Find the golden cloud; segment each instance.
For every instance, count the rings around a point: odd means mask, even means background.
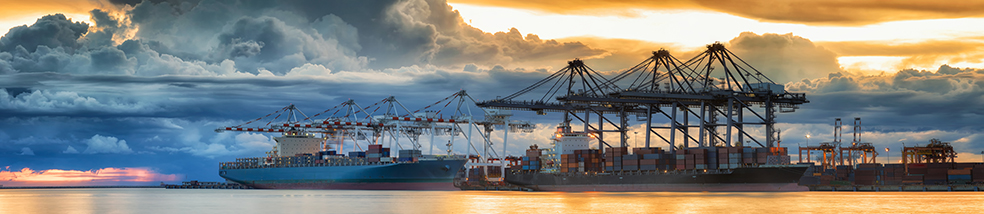
[[[952,64],[961,63],[981,63],[983,55],[981,50],[984,50],[984,41],[979,38],[959,38],[952,40],[929,40],[907,43],[900,43],[888,41],[853,41],[831,42],[817,42],[817,44],[826,48],[836,53],[840,56],[894,56],[905,57],[899,66],[902,68],[917,67],[935,67],[942,63],[948,63]]]
[[[0,20],[13,19],[23,17],[25,16],[36,17],[40,14],[52,14],[56,13],[77,14],[88,14],[91,9],[110,7],[113,5],[106,0],[83,0],[75,1],[53,0],[33,0],[31,1],[20,1],[4,3],[3,7],[0,7]],[[74,20],[77,21],[88,21],[86,20]]]
[[[0,170],[0,184],[8,186],[86,186],[109,185],[118,185],[130,183],[162,182],[167,181],[178,181],[180,176],[176,174],[161,174],[147,168],[106,168],[86,171],[54,169],[44,170],[35,170],[28,168],[24,168],[19,171],[14,171]]]
[[[686,50],[678,44],[670,43],[658,43],[638,40],[594,37],[571,37],[558,40],[565,42],[580,42],[590,47],[598,49],[605,50],[607,54],[586,58],[584,58],[586,63],[592,68],[598,71],[609,71],[616,70],[620,71],[631,67],[643,61],[652,56],[653,52],[662,49],[669,50],[671,54],[682,60],[689,59],[704,50],[702,49]]]
[[[641,9],[651,9],[655,10],[664,9],[688,9],[699,8],[699,6],[690,0],[631,0],[609,1],[585,0],[571,0],[567,1],[545,0],[449,0],[448,3],[458,3],[499,7],[516,8],[540,11],[551,13],[564,14],[601,15],[633,16],[637,15],[634,10]]]
[[[929,40],[911,43],[894,43],[887,41],[851,41],[829,42],[817,42],[818,44],[835,52],[842,56],[904,56],[934,54],[953,54],[974,51],[984,46],[984,43],[978,41],[958,39],[960,40]]]
[[[544,0],[452,0],[448,2],[501,7],[517,8],[562,14],[608,15],[632,16],[635,9],[652,10],[705,10],[716,11],[753,19],[772,22],[801,23],[816,25],[863,25],[889,21],[976,17],[984,17],[984,0],[970,0],[941,3],[933,1],[905,0],[884,1],[880,0],[823,0],[801,1],[749,0],[723,1],[715,0],[675,0],[653,1],[638,0],[618,1],[600,1],[582,0],[566,1]]]

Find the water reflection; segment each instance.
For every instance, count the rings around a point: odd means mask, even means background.
[[[984,209],[984,193],[976,192],[808,192],[762,193],[640,192],[628,193],[586,192],[575,193],[557,192],[438,191],[343,191],[321,190],[177,190],[155,189],[52,189],[32,190],[0,189],[0,213],[787,213],[791,212],[830,213],[846,213],[869,212],[887,213],[954,212],[977,213]]]

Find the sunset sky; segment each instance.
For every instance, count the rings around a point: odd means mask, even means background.
[[[851,141],[853,117],[862,117],[864,140],[880,148],[890,147],[893,162],[898,160],[902,145],[925,144],[934,137],[953,144],[959,153],[958,161],[981,161],[984,124],[984,1],[957,2],[854,0],[806,1],[745,0],[724,2],[705,0],[656,1],[434,0],[351,1],[171,0],[101,0],[81,1],[41,0],[37,1],[5,1],[0,8],[0,140],[0,185],[52,185],[53,180],[82,177],[94,181],[124,184],[185,180],[221,181],[217,174],[218,162],[263,155],[275,144],[267,133],[213,132],[215,128],[240,124],[292,104],[312,115],[352,98],[364,106],[394,95],[410,109],[418,109],[463,89],[480,101],[520,90],[565,66],[567,61],[578,58],[597,71],[612,75],[645,60],[655,50],[666,49],[679,59],[689,59],[716,41],[722,44],[789,91],[806,94],[811,102],[795,112],[778,116],[784,146],[817,142],[831,141],[833,118],[844,118],[844,140]],[[530,144],[545,145],[558,119],[555,114],[543,116],[520,112],[513,119],[537,122],[536,132],[510,134],[509,154],[518,155]],[[456,146],[456,153],[464,153],[464,146]]]

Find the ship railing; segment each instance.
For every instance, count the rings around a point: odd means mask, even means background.
[[[260,158],[254,158],[238,159],[234,162],[224,162],[220,163],[220,169],[244,169],[267,168],[305,167],[328,166],[354,166],[377,165],[383,165],[392,163],[390,162],[370,162],[365,158],[324,158],[308,156],[302,156],[300,157],[280,157],[274,158],[269,162],[262,161],[263,165]]]

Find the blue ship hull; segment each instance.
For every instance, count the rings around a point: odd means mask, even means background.
[[[220,169],[219,175],[229,181],[260,189],[348,189],[371,190],[456,190],[452,183],[457,172],[465,166],[466,159],[445,159],[443,160],[423,160],[416,162],[408,162],[398,163],[333,166],[318,166],[268,167],[230,169],[226,168]]]

